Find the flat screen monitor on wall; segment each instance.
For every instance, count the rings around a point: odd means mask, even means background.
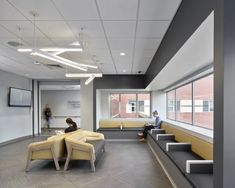
[[[31,91],[29,90],[27,90],[11,87],[9,89],[9,96],[8,105],[11,107],[31,107]]]

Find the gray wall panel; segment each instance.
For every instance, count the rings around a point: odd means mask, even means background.
[[[157,51],[146,73],[146,87],[169,61],[187,40],[205,19],[208,15],[212,12],[214,3],[213,0],[183,0],[174,18]]]
[[[231,188],[235,187],[235,181],[234,177],[235,171],[235,146],[234,148],[235,140],[234,134],[235,132],[234,120],[235,114],[234,108],[235,102],[234,97],[235,93],[235,89],[234,85],[235,79],[235,74],[234,76],[235,68],[235,24],[234,20],[235,16],[235,4],[234,0],[216,0],[215,19],[215,50],[214,48],[215,56],[214,64],[215,70],[215,88],[214,90],[215,94],[214,98],[215,102],[215,107],[214,116],[215,121],[214,126],[215,126],[214,137],[215,149],[214,154],[215,160],[214,177],[214,184],[216,188]]]

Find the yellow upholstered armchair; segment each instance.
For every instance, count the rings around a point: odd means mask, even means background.
[[[93,172],[95,171],[95,161],[98,154],[105,151],[105,147],[104,149],[105,144],[104,139],[104,135],[100,133],[93,132],[81,130],[80,130],[75,133],[65,138],[66,145],[68,154],[67,155],[66,164],[65,162],[64,170],[67,170],[70,160],[90,160],[91,167]]]
[[[29,144],[28,149],[28,155],[27,160],[26,171],[29,171],[30,161],[37,160],[54,160],[55,166],[56,166],[56,170],[59,170],[60,168],[58,161],[60,158],[64,157],[65,153],[65,143],[64,139],[66,134],[65,135],[53,136],[48,138],[47,140],[33,143]]]

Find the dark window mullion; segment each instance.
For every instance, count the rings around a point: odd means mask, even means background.
[[[192,82],[192,125],[194,125],[194,82]]]

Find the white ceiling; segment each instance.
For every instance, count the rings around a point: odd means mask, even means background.
[[[177,81],[182,79],[197,71],[202,69],[213,63],[213,59],[214,55],[213,51],[214,33],[214,12],[212,12],[204,21],[192,35],[184,44],[172,58],[156,77],[152,81],[147,88],[149,90],[161,90],[166,88],[173,84]]]
[[[89,69],[89,72],[101,72],[105,74],[137,74],[140,70],[144,75],[163,37],[182,0],[40,0],[0,0],[0,69],[3,70],[32,78],[41,79],[58,79],[65,78],[65,72],[79,72],[78,70],[65,67],[62,69],[49,69],[45,64],[57,64],[54,62],[37,57],[33,57],[28,54],[17,52],[15,48],[8,45],[7,41],[16,41],[24,44],[25,46],[34,45],[33,18],[29,12],[33,10],[39,14],[35,21],[36,27],[36,45],[41,46],[67,46],[74,41],[81,40],[84,47],[84,52],[72,52],[62,55],[76,62],[98,65],[99,70]],[[34,65],[35,60],[42,63],[39,65]],[[126,56],[120,56],[120,52],[125,52]],[[78,34],[82,31],[82,35]],[[19,31],[18,27],[22,28]]]

